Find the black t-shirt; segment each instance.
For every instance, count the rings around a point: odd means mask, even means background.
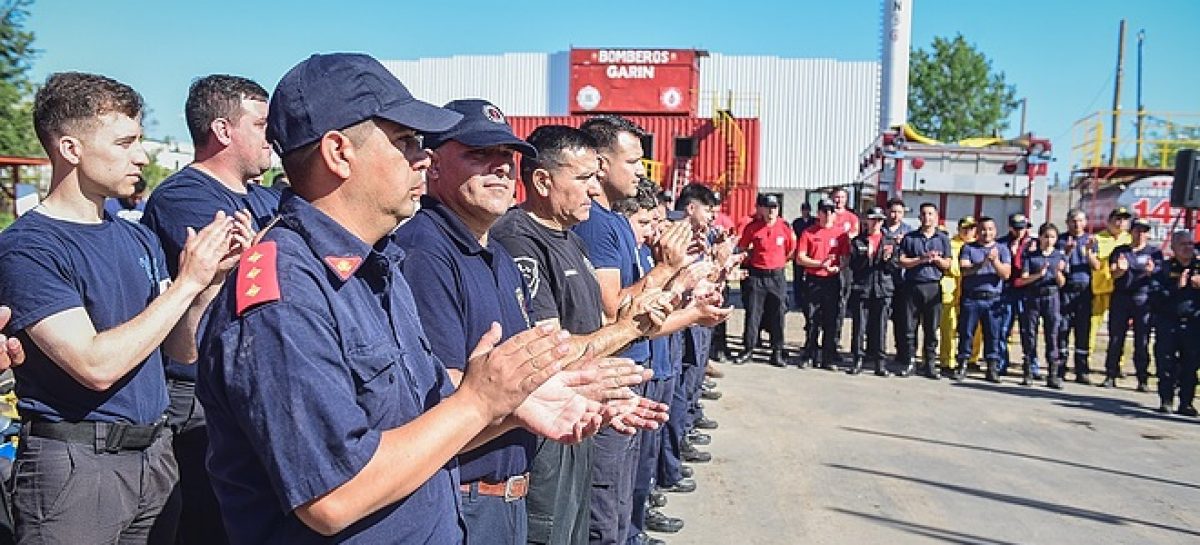
[[[530,319],[535,322],[557,318],[562,328],[574,334],[589,334],[601,328],[603,309],[600,291],[593,267],[588,257],[585,243],[571,231],[554,230],[539,223],[521,208],[512,208],[489,231],[490,237],[501,244],[513,257],[529,288],[530,296]]]

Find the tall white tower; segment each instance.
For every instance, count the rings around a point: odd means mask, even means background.
[[[913,0],[883,0],[882,59],[880,130],[882,132],[905,123],[907,119],[907,103],[911,38],[911,16]]]

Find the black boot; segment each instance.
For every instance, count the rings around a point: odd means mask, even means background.
[[[1020,384],[1023,386],[1028,386],[1032,385],[1032,367],[1027,361],[1023,367],[1022,380]]]
[[[915,369],[915,360],[909,359],[903,363],[904,367],[897,373],[898,376],[903,377],[907,377],[911,375]]]
[[[940,374],[938,369],[937,360],[929,357],[925,362],[924,376],[929,379],[934,380],[940,380]]]
[[[1062,389],[1062,371],[1063,365],[1053,361],[1049,363],[1050,367],[1047,373],[1047,387],[1054,389]]]
[[[883,359],[879,359],[874,361],[874,375],[882,377],[887,377],[889,374],[884,363]]]
[[[851,367],[847,370],[847,374],[854,375],[860,374],[862,370],[862,366],[863,362],[861,356],[854,356],[852,359]]]
[[[996,383],[1000,383],[998,365],[996,362],[987,362],[986,379],[989,382]]]
[[[769,361],[770,365],[782,368],[786,366],[786,361],[784,357],[783,351],[780,347],[772,350],[772,353]]]
[[[967,375],[968,365],[966,361],[962,362],[958,362],[952,373],[953,380],[957,382],[963,382]]]

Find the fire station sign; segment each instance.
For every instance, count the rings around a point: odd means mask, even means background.
[[[672,114],[694,116],[697,109],[697,94],[699,65],[697,51],[668,49],[572,49],[570,53],[570,112],[575,115],[605,113],[632,114]]]

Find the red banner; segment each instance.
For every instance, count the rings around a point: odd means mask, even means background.
[[[630,114],[676,114],[684,116],[695,116],[697,110],[698,58],[696,50],[650,49],[572,49],[570,55],[570,113],[578,115],[605,113]]]

